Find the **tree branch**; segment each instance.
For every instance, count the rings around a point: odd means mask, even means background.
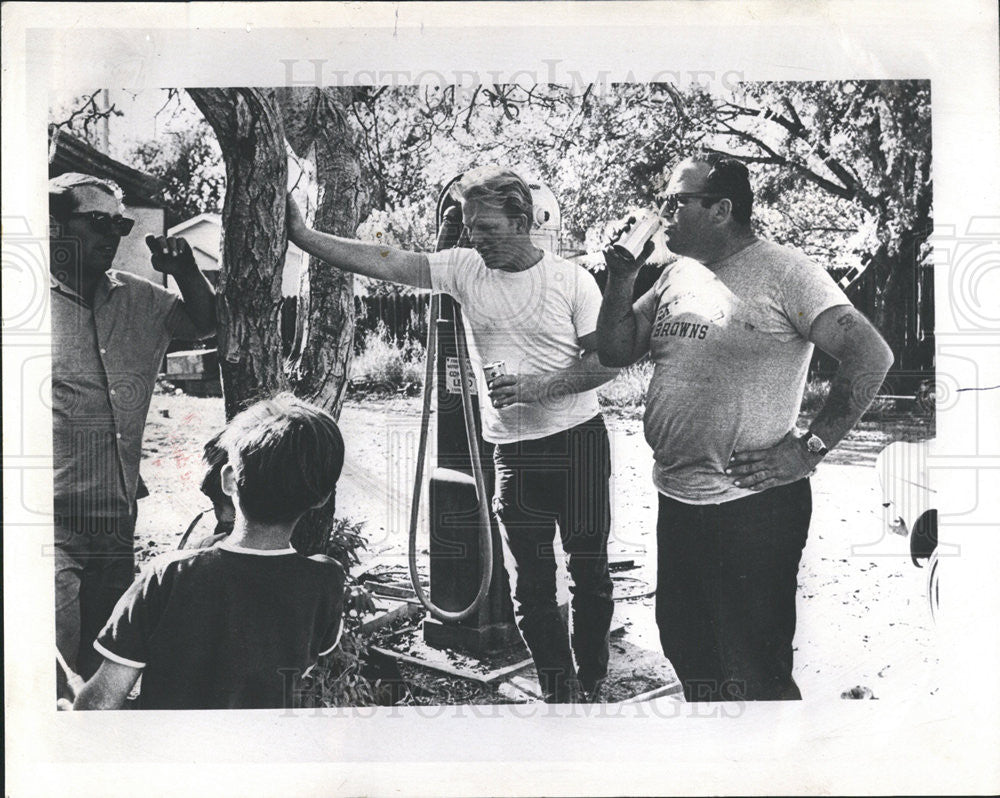
[[[739,115],[759,117],[771,121],[780,126],[795,138],[808,144],[819,159],[843,185],[844,190],[848,192],[845,197],[851,199],[858,199],[866,208],[874,208],[876,201],[860,184],[855,175],[832,155],[824,142],[815,139],[803,124],[788,99],[783,97],[782,103],[794,118],[790,119],[770,109],[752,109],[730,103],[725,104],[737,110]],[[828,190],[835,184],[820,177],[814,172],[803,165],[799,171],[808,172],[809,179]]]
[[[471,118],[476,105],[476,100],[481,90],[481,86],[477,85],[470,100],[469,106],[463,126],[464,130],[468,133],[470,132]]]
[[[81,121],[84,132],[89,133],[91,125],[100,120],[108,119],[113,116],[120,117],[125,115],[113,102],[105,109],[98,108],[96,99],[103,89],[98,89],[85,98],[80,106],[70,113],[68,117],[60,122],[51,123],[58,129],[66,129],[71,131],[75,129],[74,125],[77,120]]]
[[[857,192],[835,183],[821,176],[804,164],[790,160],[786,157],[779,154],[759,138],[748,132],[723,122],[727,130],[714,132],[731,135],[745,142],[751,143],[770,155],[773,160],[763,162],[786,166],[792,168],[808,180],[826,191],[844,199],[852,200],[858,198]]]

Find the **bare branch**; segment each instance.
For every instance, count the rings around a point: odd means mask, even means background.
[[[80,106],[71,112],[67,118],[59,122],[51,123],[58,129],[64,129],[68,131],[76,130],[76,123],[80,120],[84,133],[89,134],[91,126],[98,121],[108,119],[113,116],[120,117],[125,114],[112,103],[106,108],[100,108],[97,103],[97,97],[104,89],[99,89],[84,98]]]
[[[789,99],[786,97],[782,97],[782,102],[787,114],[791,117],[794,123],[800,127],[803,127],[801,120],[796,110]]]
[[[179,90],[175,88],[171,88],[167,90],[167,96],[162,106],[154,113],[153,118],[158,119],[160,114],[174,101],[179,101],[180,95]]]
[[[783,97],[783,104],[793,118],[789,118],[771,109],[753,109],[726,102],[725,107],[735,112],[734,116],[753,116],[763,118],[780,126],[795,138],[809,144],[814,153],[838,180],[843,184],[843,188],[848,194],[847,198],[857,198],[867,207],[874,206],[875,200],[863,188],[854,173],[843,165],[832,155],[824,142],[817,140],[803,124],[788,99]],[[835,184],[820,177],[803,165],[802,169],[808,171],[813,181],[827,189]]]
[[[770,158],[763,158],[752,156],[748,156],[716,150],[720,154],[746,161],[760,163],[766,163],[790,167],[806,179],[832,194],[841,198],[851,200],[857,197],[855,193],[820,176],[800,162],[791,161],[777,153],[754,136],[738,129],[734,129],[730,127],[732,132],[730,134],[759,147],[769,153]]]
[[[470,100],[469,106],[463,126],[464,130],[468,133],[470,132],[470,128],[472,115],[476,105],[476,100],[480,92],[481,86],[477,85]]]

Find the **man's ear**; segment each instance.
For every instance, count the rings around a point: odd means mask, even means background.
[[[521,214],[516,217],[515,221],[517,228],[517,232],[526,234],[530,232],[531,224],[527,215]]]
[[[230,463],[226,463],[222,468],[220,476],[221,486],[224,493],[231,497],[236,496],[237,491],[235,471],[233,467]]]
[[[58,238],[62,236],[63,226],[61,222],[54,216],[50,214],[48,223],[49,227],[49,234],[50,238]]]
[[[723,198],[715,204],[717,217],[719,221],[724,223],[732,217],[732,201],[728,198]]]

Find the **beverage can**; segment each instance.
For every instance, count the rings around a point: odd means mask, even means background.
[[[661,226],[662,221],[659,215],[652,213],[648,213],[633,223],[631,227],[612,247],[620,256],[634,261],[640,257],[647,241],[649,241]]]
[[[486,377],[487,385],[489,385],[497,378],[506,374],[505,363],[504,361],[495,361],[484,366],[484,372]]]

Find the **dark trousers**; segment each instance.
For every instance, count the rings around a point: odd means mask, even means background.
[[[797,572],[811,517],[811,491],[808,478],[723,504],[691,505],[660,495],[658,523],[658,584],[656,598],[656,617],[663,649],[681,680],[687,700],[770,700],[802,698],[792,676],[792,645],[796,621]]]
[[[70,667],[86,679],[98,669],[102,659],[93,646],[93,641],[109,618],[118,600],[134,580],[134,533],[136,517],[134,513],[123,518],[55,518],[55,541],[56,642],[60,652]]]
[[[533,657],[545,701],[569,701],[578,697],[577,684],[591,690],[607,675],[610,624],[613,612],[612,583],[608,567],[607,545],[610,528],[610,444],[603,418],[599,416],[581,425],[541,439],[499,445],[495,447],[496,489],[494,508],[505,544],[505,561],[512,586],[513,604],[520,632]],[[574,668],[570,637],[556,601],[556,564],[553,547],[556,528],[568,560],[572,599],[572,648],[578,668]]]

